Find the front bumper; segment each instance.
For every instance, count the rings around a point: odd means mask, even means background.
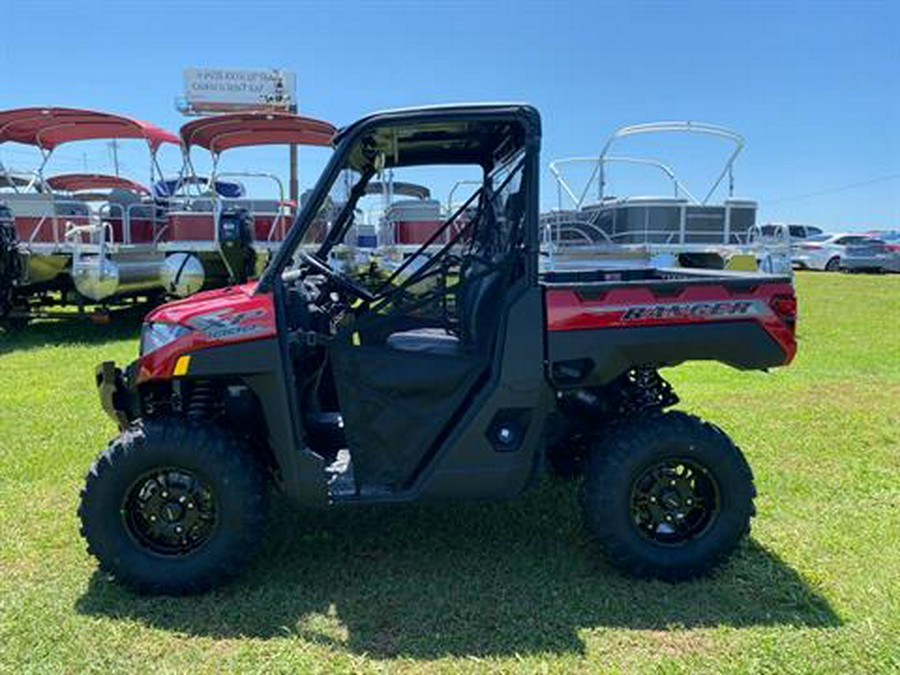
[[[111,361],[104,361],[96,367],[96,382],[102,408],[118,426],[121,431],[128,427],[131,420],[129,401],[129,391],[127,386],[126,377],[122,370]]]

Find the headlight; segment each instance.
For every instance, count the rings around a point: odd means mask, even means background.
[[[140,356],[156,350],[169,344],[191,331],[191,329],[176,324],[168,323],[145,323],[142,329],[140,341]]]

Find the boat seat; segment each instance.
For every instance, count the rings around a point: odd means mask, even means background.
[[[441,328],[423,328],[413,330],[393,333],[387,339],[387,344],[390,348],[406,352],[444,356],[457,356],[460,351],[460,339]]]
[[[180,201],[177,206],[172,208],[173,211],[209,213],[213,213],[213,202],[211,199],[200,197],[196,198],[192,197]]]
[[[275,214],[279,213],[281,204],[278,200],[266,199],[243,199],[237,199],[229,200],[225,203],[230,206],[241,207],[246,209],[252,213],[260,213]]]

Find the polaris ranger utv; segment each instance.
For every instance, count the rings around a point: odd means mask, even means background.
[[[678,400],[656,369],[694,359],[713,359],[744,370],[786,365],[794,356],[795,301],[790,279],[757,274],[648,268],[539,273],[539,113],[526,105],[471,105],[385,112],[364,118],[335,135],[335,153],[267,271],[258,283],[211,291],[157,308],[144,319],[139,358],[123,371],[106,361],[96,370],[101,403],[122,430],[88,472],[79,510],[83,535],[102,570],[140,592],[180,594],[206,590],[233,578],[251,558],[265,523],[269,487],[274,485],[301,506],[402,502],[443,498],[510,498],[536,483],[547,466],[582,475],[582,503],[587,526],[611,564],[635,575],[677,580],[705,573],[726,558],[749,528],[755,491],[750,470],[739,450],[720,429],[684,413],[666,410]],[[350,236],[368,183],[399,167],[474,165],[482,179],[470,197],[386,278],[337,271],[329,255]]]

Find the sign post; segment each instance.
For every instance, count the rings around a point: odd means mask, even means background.
[[[299,209],[299,203],[298,156],[298,147],[294,144],[290,144],[289,149],[289,163],[290,167],[289,184],[289,200],[294,204],[295,214]],[[295,103],[288,110],[293,114],[297,114],[298,111]]]

